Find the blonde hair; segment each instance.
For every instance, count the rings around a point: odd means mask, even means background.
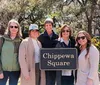
[[[18,32],[16,36],[21,37],[22,35],[21,29],[20,25],[17,20],[13,19],[11,19],[8,23],[7,30],[6,28],[5,34],[10,35],[10,31],[9,28],[11,23],[13,22],[17,24],[18,28]]]

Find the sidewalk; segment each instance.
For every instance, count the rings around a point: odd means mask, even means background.
[[[99,82],[100,80],[100,71],[99,73]],[[18,84],[19,85],[20,85],[20,78]],[[8,81],[7,84],[5,85],[8,85]],[[100,85],[100,81],[99,84]]]

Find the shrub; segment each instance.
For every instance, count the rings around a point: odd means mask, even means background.
[[[100,36],[96,36],[92,38],[92,43],[96,46],[99,51],[100,51]]]

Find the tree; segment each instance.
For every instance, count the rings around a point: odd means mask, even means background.
[[[94,14],[97,3],[98,0],[77,0],[80,5],[80,10],[79,14],[84,13],[86,17],[88,26],[88,31],[91,36],[92,34],[92,24],[93,18],[95,15]]]
[[[33,6],[39,1],[37,0],[1,0],[0,3],[0,9],[1,7],[0,12],[0,22],[2,22],[5,27],[6,27],[9,20],[13,18],[18,20],[20,24],[20,22],[23,20],[24,16],[23,18],[24,14],[25,13],[27,13],[25,12],[33,7],[31,6]]]

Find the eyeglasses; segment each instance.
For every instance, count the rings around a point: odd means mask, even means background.
[[[70,32],[70,30],[64,30],[61,32]]]
[[[17,30],[18,26],[10,26],[10,28],[16,28]]]
[[[87,37],[84,36],[80,36],[82,37],[77,37],[77,41],[78,40],[82,39],[83,40]]]

